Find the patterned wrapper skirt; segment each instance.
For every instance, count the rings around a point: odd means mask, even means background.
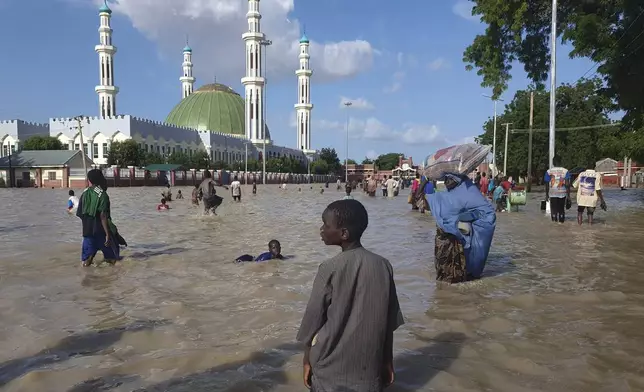
[[[467,281],[466,263],[463,245],[454,235],[446,233],[437,226],[435,241],[435,256],[436,280],[451,283],[458,283]]]

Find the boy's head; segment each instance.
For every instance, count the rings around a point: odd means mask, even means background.
[[[276,257],[281,255],[281,245],[279,241],[274,239],[270,241],[269,240],[268,246],[270,254],[271,253],[273,257]]]
[[[351,195],[350,194],[352,190],[351,186],[350,185],[346,185],[345,187],[345,191],[347,195]]]
[[[107,182],[101,170],[97,169],[92,169],[87,173],[87,177],[92,186],[101,186],[102,188],[106,188]]]
[[[322,239],[326,245],[341,245],[345,243],[360,241],[361,238],[368,225],[368,215],[364,206],[358,200],[338,200],[328,205],[322,215],[323,224],[320,229],[320,234]]]
[[[199,189],[200,185],[199,184],[195,184],[195,189]]]
[[[160,201],[161,204],[164,205],[166,204],[166,199],[164,198],[163,197]]]
[[[178,190],[177,193],[180,194],[181,194],[181,190]]]
[[[74,196],[75,194],[76,193],[72,190],[69,190],[68,195],[70,196]]]
[[[234,181],[238,181],[238,176],[234,176],[234,180],[233,178]]]
[[[205,170],[203,173],[203,177],[206,178],[212,178],[212,175],[209,170]]]

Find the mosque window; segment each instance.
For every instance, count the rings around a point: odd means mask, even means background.
[[[9,146],[5,145],[3,147],[3,156],[5,156],[9,155],[8,152],[8,147]]]
[[[148,152],[150,151],[150,147],[147,143],[145,146],[145,151]]]
[[[103,157],[106,157],[108,154],[108,145],[107,143],[103,143],[102,146],[103,153]]]
[[[80,151],[80,144],[76,143],[74,146],[74,150],[78,151],[79,149]]]
[[[156,148],[156,152],[159,153],[160,153],[160,146],[157,145]]]
[[[86,155],[90,154],[88,152],[88,145],[89,144],[85,143],[83,145],[83,150],[85,155]]]
[[[99,147],[98,143],[94,143],[93,145],[93,149],[92,154],[94,157],[98,157],[99,153]]]
[[[165,154],[166,150],[165,146],[162,146],[161,149],[162,154]]]

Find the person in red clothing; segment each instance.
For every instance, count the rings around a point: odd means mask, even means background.
[[[480,185],[480,190],[482,194],[487,196],[488,192],[489,180],[485,172],[483,172],[481,176]]]
[[[503,188],[504,192],[508,192],[512,188],[512,184],[511,183],[508,179],[507,177],[503,177],[502,182],[501,180],[500,186]]]
[[[162,198],[159,205],[158,204],[157,209],[158,211],[163,210],[169,210],[170,208],[166,203],[166,199],[164,198]]]

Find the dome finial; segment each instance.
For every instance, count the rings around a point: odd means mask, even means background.
[[[187,33],[186,35],[186,44],[183,50],[184,53],[191,53],[192,51],[191,47],[189,45],[189,37]]]
[[[306,35],[306,27],[304,23],[303,25],[303,34],[299,42],[301,43],[299,44],[308,44],[309,42],[309,40],[307,36]]]
[[[107,4],[107,0],[104,0],[104,2],[102,6],[100,7],[99,12],[100,13],[106,13],[111,14],[112,12],[111,10]]]

